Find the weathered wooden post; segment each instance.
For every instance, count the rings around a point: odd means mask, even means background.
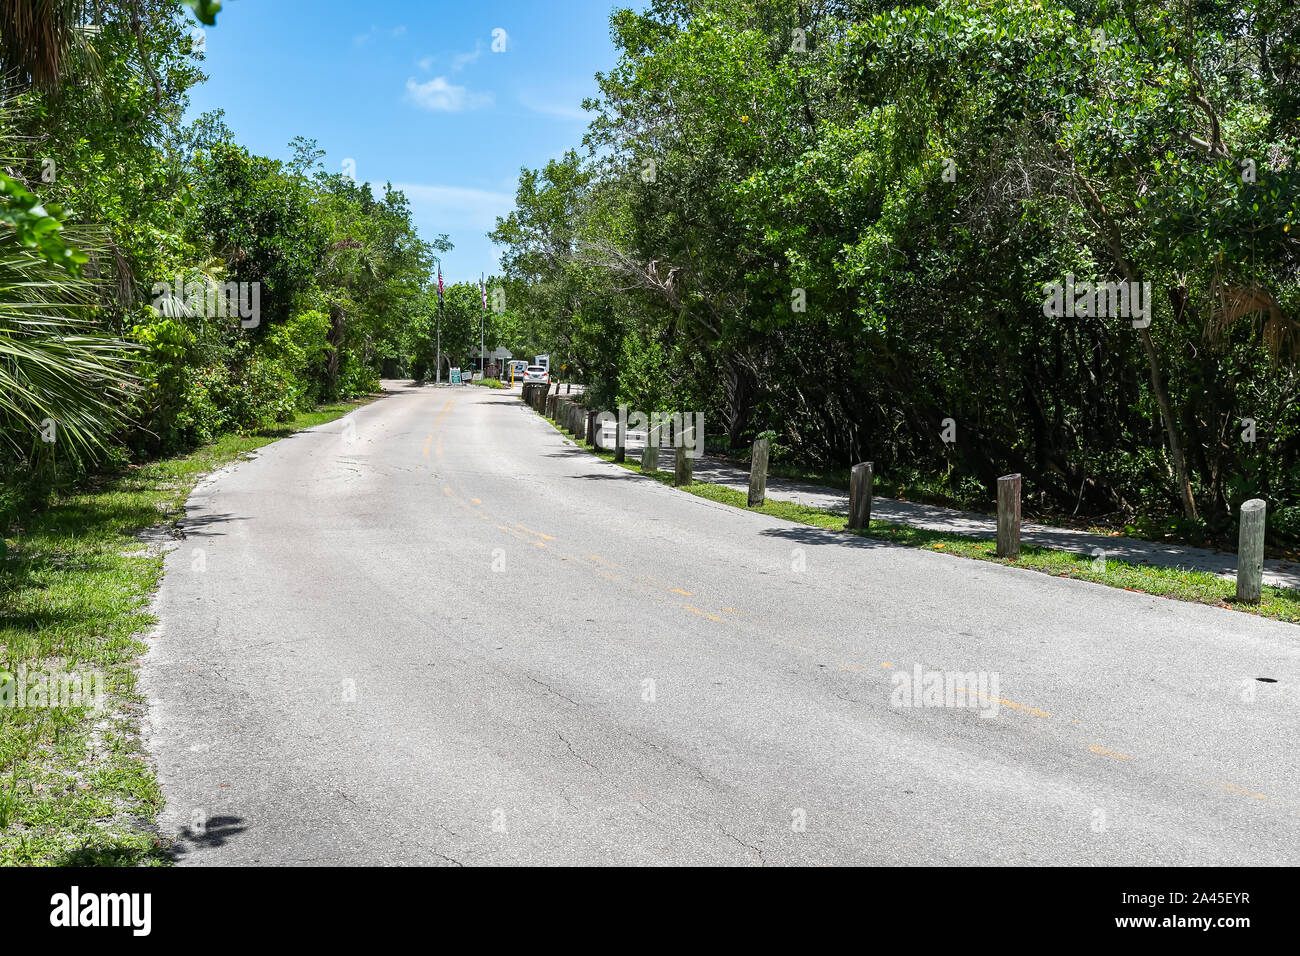
[[[1021,476],[1019,473],[1000,477],[997,483],[997,523],[996,556],[1017,560],[1020,555],[1021,491]]]
[[[1266,501],[1257,498],[1244,502],[1240,509],[1237,585],[1236,596],[1238,601],[1246,603],[1259,603],[1262,596],[1264,547],[1266,524]]]
[[[685,445],[681,444],[676,447],[676,452],[674,476],[674,485],[679,487],[688,485],[692,482],[693,462]]]
[[[754,441],[751,457],[751,467],[747,507],[754,508],[759,507],[764,504],[768,461],[770,452],[770,438],[763,437]]]
[[[626,436],[625,415],[621,405],[620,413],[616,422],[616,431],[614,455],[614,462],[619,463],[624,462],[626,457]]]
[[[586,425],[586,439],[589,445],[593,448],[598,448],[596,437],[598,412],[593,410],[587,412]]]
[[[851,472],[849,517],[848,530],[869,530],[873,490],[874,470],[874,462],[863,462],[853,466]]]

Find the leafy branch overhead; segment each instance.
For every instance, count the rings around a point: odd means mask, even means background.
[[[75,276],[80,274],[80,269],[88,260],[86,255],[65,243],[62,236],[64,213],[56,204],[42,206],[37,196],[8,176],[0,173],[0,222],[10,229],[22,246],[36,250],[41,257],[52,263],[62,265]]]
[[[209,26],[215,25],[217,13],[222,10],[222,0],[184,0],[185,5],[191,9],[200,22]]]
[[[1071,514],[1171,518],[1193,535],[1226,532],[1243,497],[1270,497],[1272,528],[1300,539],[1300,93],[1300,9],[1290,0],[1068,4],[1046,0],[939,0],[927,4],[848,0],[659,0],[640,12],[621,8],[609,20],[620,58],[599,80],[581,155],[576,151],[520,176],[515,208],[492,233],[537,322],[588,377],[601,402],[674,402],[704,409],[736,450],[771,430],[809,466],[837,468],[862,460],[939,483],[957,498],[1014,470],[1025,474],[1031,506]],[[1069,276],[1081,284],[1150,283],[1150,321],[1044,313],[1045,289]]]

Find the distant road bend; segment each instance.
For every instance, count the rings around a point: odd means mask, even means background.
[[[168,804],[162,822],[186,864],[1295,864],[1300,857],[1300,796],[1297,792],[1300,633],[1294,625],[804,527],[709,502],[644,479],[576,449],[510,392],[389,384],[394,394],[327,425],[284,439],[204,482],[190,500],[185,541],[169,554],[158,602],[162,623],[145,664],[150,739]],[[965,707],[899,690],[919,670],[928,679],[973,683]]]

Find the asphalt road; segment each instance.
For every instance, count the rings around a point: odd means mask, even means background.
[[[190,499],[185,541],[167,555],[158,633],[144,664],[149,739],[168,804],[161,823],[188,864],[1295,864],[1299,859],[1300,628],[1240,614],[839,535],[727,508],[660,485],[579,451],[509,391],[398,386],[393,395],[326,426],[285,439],[206,481]],[[901,693],[896,681],[919,666],[924,680],[956,672],[951,700]]]

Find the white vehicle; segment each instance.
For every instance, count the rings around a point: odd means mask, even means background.
[[[534,363],[535,366],[540,366],[549,373],[549,354],[535,356]]]
[[[524,383],[545,383],[549,385],[550,381],[550,377],[547,368],[539,365],[534,365],[527,368],[523,379]]]
[[[529,364],[523,360],[513,360],[508,363],[506,382],[512,384],[521,382],[524,378]]]

